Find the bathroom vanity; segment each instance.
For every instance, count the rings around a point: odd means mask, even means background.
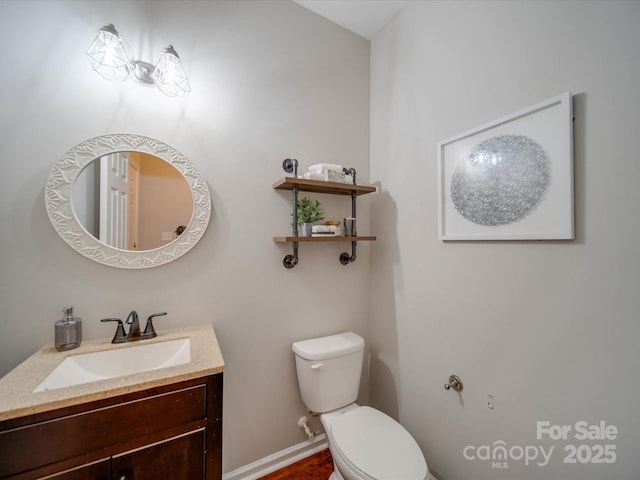
[[[161,332],[155,339],[118,345],[111,344],[110,339],[92,340],[70,352],[56,352],[53,347],[45,347],[0,380],[0,479],[111,480],[196,480],[221,480],[222,399],[224,363],[212,326],[202,326]],[[161,343],[182,338],[189,339],[190,359],[189,363],[32,393],[67,357],[105,351],[119,353],[119,349],[136,348],[137,344]]]

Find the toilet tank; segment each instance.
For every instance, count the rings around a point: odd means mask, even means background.
[[[295,356],[297,375],[301,396],[304,403],[309,410],[314,413],[325,413],[353,403],[357,399],[363,362],[364,340],[357,334],[349,332],[296,342],[292,346]]]

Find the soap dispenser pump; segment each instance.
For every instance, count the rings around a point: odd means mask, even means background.
[[[81,318],[73,316],[73,306],[66,306],[63,310],[64,315],[62,319],[55,322],[55,346],[57,350],[62,351],[70,350],[80,346],[82,339],[82,323]]]

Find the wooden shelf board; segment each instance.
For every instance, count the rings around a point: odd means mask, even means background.
[[[294,186],[298,187],[299,191],[343,195],[350,195],[354,192],[359,195],[376,192],[376,187],[372,186],[347,184],[303,179],[291,177],[284,177],[273,184],[273,188],[277,190],[292,190]]]
[[[275,236],[272,240],[276,243],[308,242],[341,242],[364,241],[376,241],[376,236],[361,236],[351,237],[339,236],[307,237],[298,236],[300,237],[288,236]]]

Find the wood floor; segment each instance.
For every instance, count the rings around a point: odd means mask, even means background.
[[[333,462],[328,448],[318,453],[277,471],[263,477],[258,480],[327,480],[333,471]]]

